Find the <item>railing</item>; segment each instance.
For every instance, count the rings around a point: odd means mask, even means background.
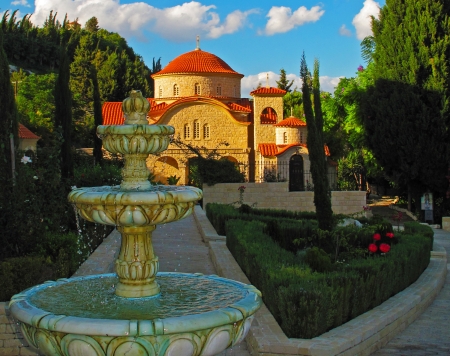
[[[241,172],[245,174],[246,180],[249,181],[249,177],[253,176],[256,183],[271,182],[288,182],[290,178],[289,162],[275,162],[265,161],[263,162],[238,162],[238,165]],[[300,190],[308,191],[312,191],[314,188],[312,176],[310,171],[303,171],[303,179],[293,179],[300,182]],[[340,190],[339,188],[337,172],[328,172],[328,181],[331,190]]]

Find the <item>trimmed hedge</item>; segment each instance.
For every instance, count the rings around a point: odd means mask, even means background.
[[[407,287],[417,279],[429,263],[432,244],[430,237],[415,232],[416,226],[410,228],[412,232],[398,233],[399,239],[388,254],[353,260],[347,263],[335,263],[332,270],[327,273],[313,272],[310,267],[294,254],[281,248],[266,232],[267,227],[264,223],[256,221],[252,222],[243,220],[228,220],[226,226],[227,246],[253,285],[262,291],[264,302],[289,338],[312,338],[318,336],[379,305],[392,296]]]

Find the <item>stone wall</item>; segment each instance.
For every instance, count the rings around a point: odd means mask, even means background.
[[[211,202],[228,204],[239,201],[239,191],[238,189],[241,185],[246,187],[243,197],[243,202],[249,205],[256,204],[256,208],[269,208],[290,210],[297,211],[315,211],[315,207],[313,202],[314,194],[312,191],[289,192],[288,186],[288,182],[280,182],[278,183],[222,183],[211,186],[203,186],[203,192],[204,196],[203,201],[203,206]],[[361,212],[366,204],[366,192],[356,191],[332,191],[332,208],[334,213],[338,213],[349,214]]]

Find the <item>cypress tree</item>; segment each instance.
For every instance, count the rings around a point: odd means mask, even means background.
[[[96,68],[92,64],[91,69],[91,78],[93,90],[93,98],[94,120],[93,136],[94,144],[93,152],[95,164],[102,164],[103,157],[102,148],[102,140],[97,136],[96,131],[97,127],[102,124],[102,108],[99,89],[97,74]]]
[[[68,58],[65,46],[61,45],[60,50],[60,63],[58,75],[55,85],[55,127],[61,129],[63,140],[61,147],[61,173],[63,178],[68,178],[73,176],[73,165],[71,137],[72,133],[72,100],[70,88],[69,89],[70,71],[69,58]]]
[[[323,120],[320,95],[319,70],[319,64],[317,59],[314,64],[314,74],[312,79],[306,63],[305,55],[303,54],[301,61],[300,75],[302,79],[303,104],[308,133],[307,139],[307,143],[311,165],[310,169],[314,185],[314,199],[319,227],[320,229],[330,231],[332,228],[332,211],[327,172],[326,159],[324,148],[323,135]],[[314,109],[311,99],[311,88],[313,93]]]
[[[1,190],[8,190],[8,187],[12,182],[13,177],[12,170],[11,136],[14,140],[15,147],[18,145],[18,117],[13,88],[10,80],[9,65],[3,46],[3,32],[0,27],[0,114],[0,168],[0,174],[2,187]]]
[[[417,199],[426,189],[443,193],[447,187],[446,178],[450,155],[450,146],[448,132],[450,115],[449,110],[450,86],[449,68],[450,60],[450,0],[386,0],[386,5],[381,9],[379,19],[374,18],[372,22],[374,50],[373,55],[375,83],[361,99],[360,116],[366,130],[366,137],[368,145],[389,176],[395,181],[408,189],[409,210],[414,194]]]

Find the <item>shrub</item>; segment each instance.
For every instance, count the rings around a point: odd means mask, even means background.
[[[328,254],[316,247],[308,250],[303,258],[299,258],[303,253],[297,255],[280,247],[266,232],[270,230],[265,222],[229,219],[226,223],[227,246],[253,285],[261,290],[266,305],[288,337],[303,338],[313,338],[379,305],[392,296],[407,287],[417,279],[429,263],[431,246],[429,237],[414,233],[399,233],[398,242],[388,254],[355,259],[345,263],[337,263],[330,266]],[[325,273],[312,272],[311,269],[329,271]],[[311,267],[302,262],[307,261]]]

